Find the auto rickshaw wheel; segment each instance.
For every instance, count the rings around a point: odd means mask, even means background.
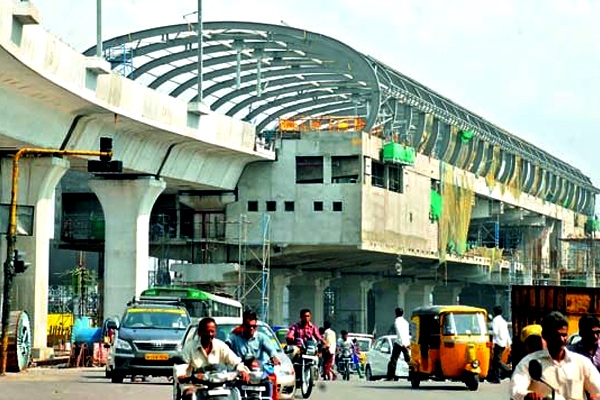
[[[479,382],[479,378],[477,374],[466,373],[465,377],[464,382],[469,390],[472,391],[476,391],[478,390]]]

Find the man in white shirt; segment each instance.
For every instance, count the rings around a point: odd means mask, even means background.
[[[215,319],[208,317],[199,321],[198,327],[195,336],[185,344],[182,350],[182,359],[188,364],[185,375],[177,377],[183,379],[192,375],[194,371],[210,365],[221,364],[231,367],[236,368],[241,378],[245,381],[249,381],[249,375],[248,370],[244,365],[241,358],[236,355],[225,342],[215,338],[217,329]],[[182,400],[192,399],[195,392],[195,388],[189,387],[184,389],[182,396]],[[200,371],[198,375],[203,374]]]
[[[329,321],[325,321],[324,324],[325,331],[324,332],[324,339],[326,350],[323,354],[324,360],[324,374],[326,380],[335,380],[337,376],[333,370],[333,366],[335,361],[336,348],[337,346],[336,333],[331,328],[331,324]]]
[[[502,376],[502,372],[508,371],[508,367],[503,364],[501,359],[505,349],[511,346],[512,342],[508,328],[508,325],[502,316],[502,308],[499,306],[495,306],[493,310],[494,317],[492,321],[493,350],[492,367],[492,372],[490,382],[493,383],[500,383]]]
[[[546,343],[547,348],[533,352],[522,359],[516,367],[511,378],[509,392],[511,400],[539,400],[552,397],[552,391],[548,385],[555,390],[555,400],[565,399],[570,400],[585,400],[587,393],[588,398],[594,400],[599,398],[600,390],[600,373],[587,357],[565,349],[568,335],[568,320],[560,313],[555,311],[551,313],[542,320],[542,336]],[[541,378],[546,384],[533,380],[530,374],[530,367],[533,363],[538,363],[541,371]]]
[[[396,333],[396,339],[394,343],[390,360],[388,364],[387,375],[387,380],[395,380],[396,376],[395,375],[397,363],[400,353],[402,353],[405,361],[409,364],[410,360],[409,350],[410,344],[409,322],[403,317],[405,311],[399,307],[395,309],[395,316],[396,316],[394,324]]]

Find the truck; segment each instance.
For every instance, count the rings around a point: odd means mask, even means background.
[[[545,315],[553,311],[560,311],[568,319],[568,332],[569,336],[578,332],[578,322],[580,317],[590,314],[600,317],[600,292],[597,288],[569,286],[521,285],[512,285],[511,291],[512,331],[513,338],[512,355],[512,362],[515,366],[524,355],[524,348],[519,338],[522,328],[530,324],[539,324]]]

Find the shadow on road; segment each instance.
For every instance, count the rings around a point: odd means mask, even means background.
[[[453,385],[449,385],[439,386],[441,385],[429,386],[425,385],[421,386],[417,389],[414,389],[409,386],[403,386],[381,385],[372,384],[370,385],[359,385],[359,387],[364,388],[373,389],[392,390],[411,391],[416,392],[421,391],[425,391],[429,392],[436,391],[444,392],[453,391],[468,391],[468,388],[464,386]]]
[[[167,379],[162,379],[158,380],[158,378],[144,381],[140,381],[132,382],[128,379],[124,380],[124,382],[119,384],[112,384],[109,378],[107,378],[103,375],[83,375],[81,381],[85,383],[86,382],[91,384],[96,383],[103,383],[115,385],[129,385],[133,384],[138,385],[145,385],[149,384],[156,385],[172,385],[172,382],[165,380]]]

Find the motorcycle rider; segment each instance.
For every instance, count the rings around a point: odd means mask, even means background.
[[[512,375],[510,384],[509,393],[512,400],[539,400],[550,397],[552,388],[555,392],[552,398],[560,399],[581,400],[586,398],[584,391],[588,393],[591,399],[598,399],[600,394],[600,374],[588,358],[565,348],[568,334],[568,321],[561,312],[553,311],[544,318],[541,323],[542,329],[542,336],[546,343],[546,348],[530,353],[519,362]],[[529,367],[534,361],[542,371],[542,377],[545,383],[533,380],[530,374]]]
[[[243,321],[242,325],[234,329],[229,336],[227,342],[235,354],[243,359],[249,356],[254,357],[259,361],[268,375],[271,386],[270,388],[273,400],[278,398],[276,378],[273,368],[268,368],[267,362],[271,361],[273,365],[280,365],[280,361],[276,356],[277,352],[276,348],[272,345],[268,337],[261,332],[257,331],[258,327],[258,320],[257,315],[254,311],[248,310],[243,313]]]
[[[301,346],[308,340],[314,340],[319,342],[323,342],[323,338],[320,333],[316,325],[312,324],[311,319],[311,311],[308,309],[302,309],[300,312],[300,320],[292,325],[290,327],[286,339],[288,344]]]
[[[343,361],[343,359],[342,354],[344,349],[348,350],[352,352],[353,355],[354,351],[354,345],[352,341],[348,336],[348,332],[346,330],[342,330],[340,339],[338,339],[337,347],[339,356],[338,357],[338,371],[340,371],[340,365]]]
[[[191,376],[194,371],[201,368],[209,365],[222,364],[236,368],[240,376],[245,382],[249,382],[249,371],[244,365],[241,358],[234,353],[223,341],[215,338],[217,329],[216,323],[213,318],[207,317],[199,321],[196,333],[192,339],[185,344],[182,350],[182,358],[184,362],[188,364],[185,374],[177,377],[181,380]],[[189,400],[193,399],[196,389],[192,386],[184,387],[182,394],[182,400]],[[201,371],[196,377],[202,379]]]

